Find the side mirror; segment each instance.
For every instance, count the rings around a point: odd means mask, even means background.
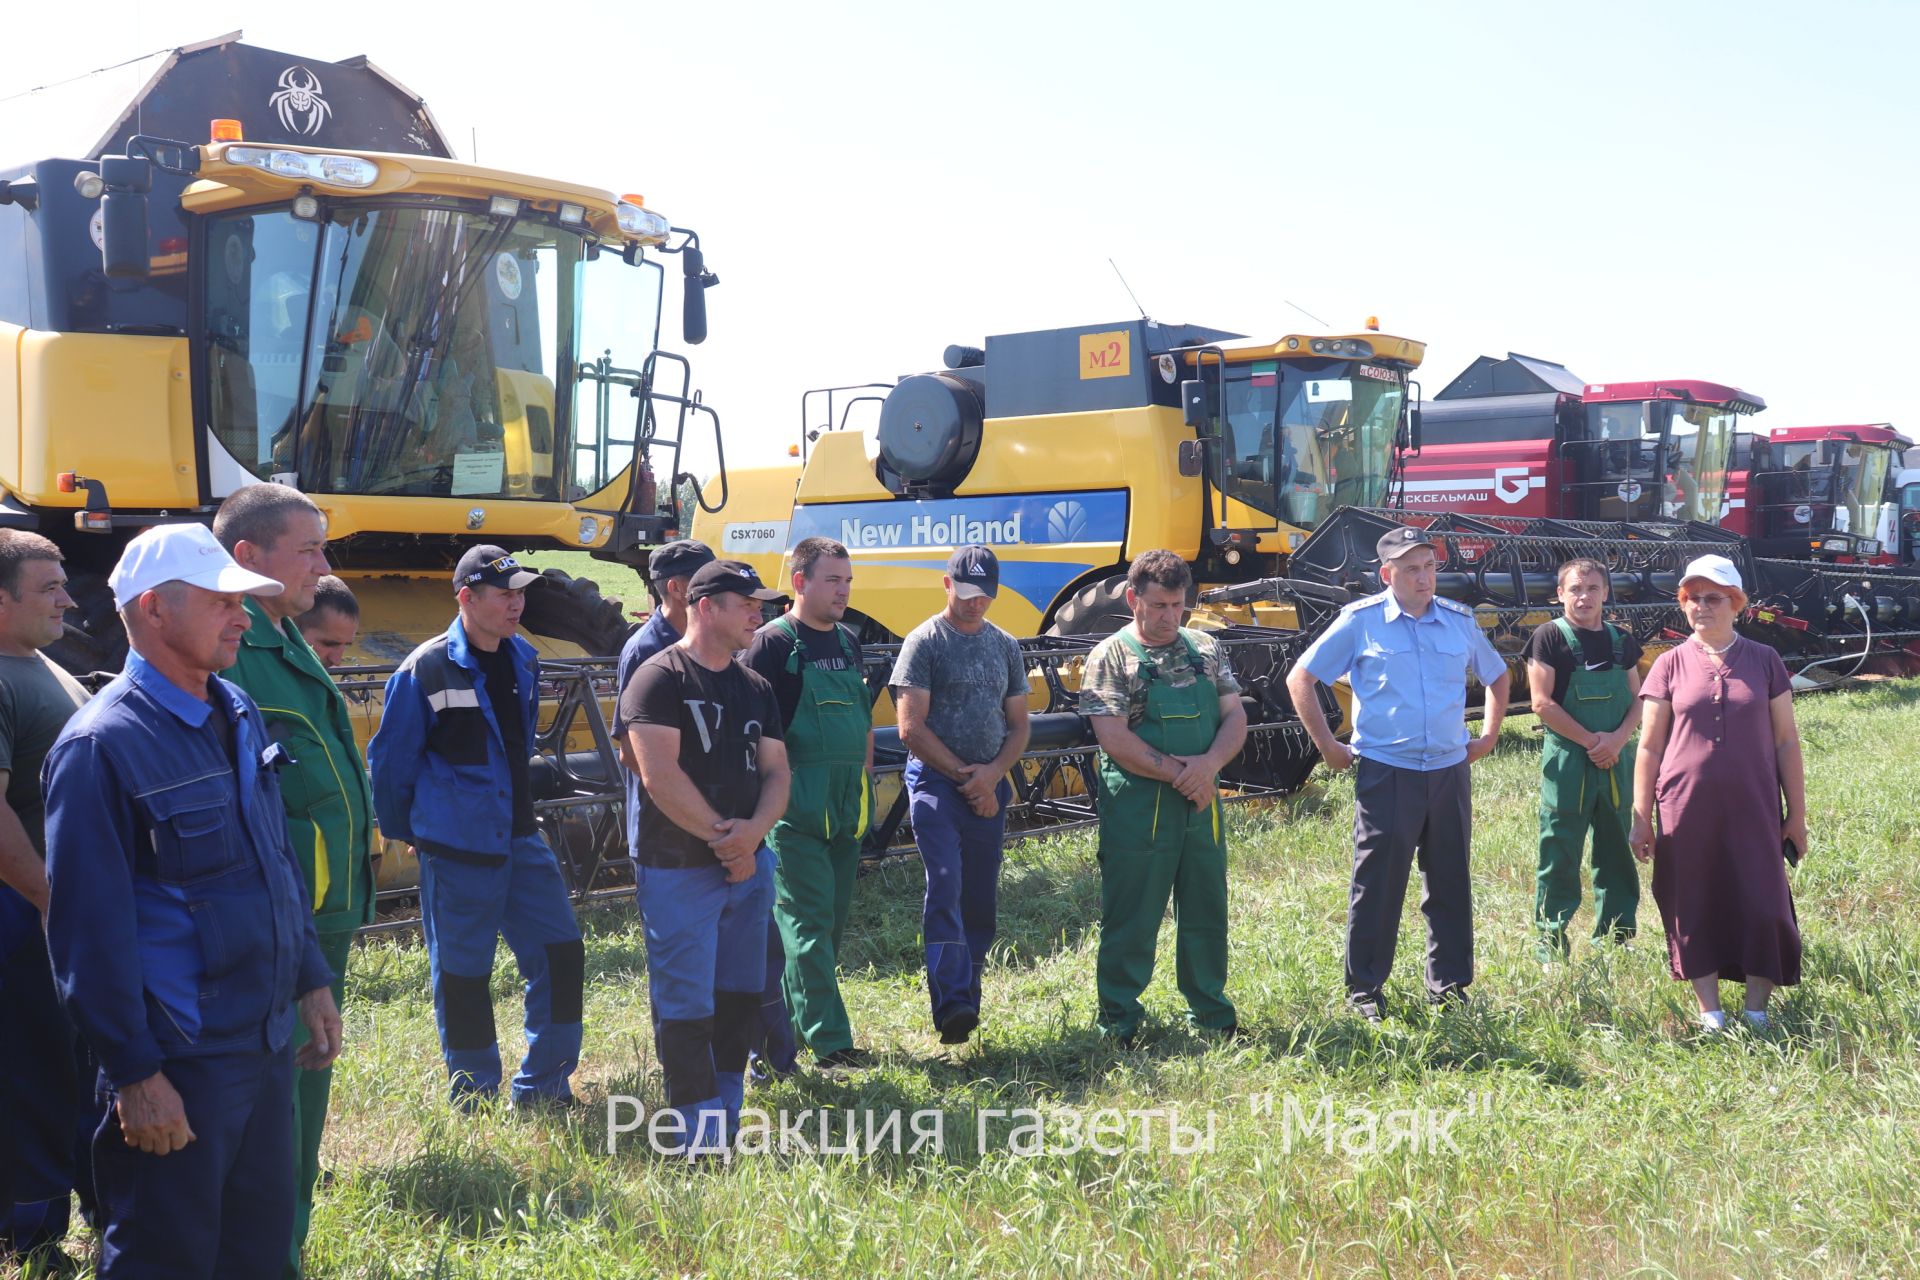
[[[1200,378],[1182,381],[1180,386],[1184,423],[1204,433],[1210,431],[1213,416],[1206,382]]]
[[[682,250],[684,275],[683,320],[683,338],[690,345],[699,345],[709,335],[705,298],[705,290],[719,284],[719,277],[705,269],[703,253],[696,244],[690,243]]]
[[[102,158],[100,174],[104,189],[101,199],[102,219],[102,256],[104,274],[111,279],[138,279],[149,275],[150,262],[147,195],[152,185],[152,165],[148,159],[137,157],[111,156]]]
[[[1202,439],[1182,440],[1178,446],[1178,473],[1184,477],[1196,478],[1204,475],[1206,439]]]
[[[1407,437],[1406,448],[1408,452],[1420,453],[1423,411],[1420,405],[1416,404],[1408,407],[1407,418]]]

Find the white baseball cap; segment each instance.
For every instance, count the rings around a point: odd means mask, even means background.
[[[1696,558],[1687,565],[1681,576],[1682,583],[1695,578],[1703,578],[1716,584],[1744,592],[1744,586],[1737,566],[1728,558],[1716,555],[1707,555]]]
[[[151,526],[130,541],[107,579],[117,607],[125,608],[145,592],[173,580],[217,592],[241,592],[254,595],[278,595],[284,591],[283,583],[240,567],[206,526],[194,522]]]

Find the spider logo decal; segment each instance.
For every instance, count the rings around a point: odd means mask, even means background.
[[[283,71],[278,80],[278,91],[271,95],[269,102],[283,127],[291,132],[316,135],[331,113],[331,105],[322,97],[322,87],[316,75],[303,66],[294,66]]]

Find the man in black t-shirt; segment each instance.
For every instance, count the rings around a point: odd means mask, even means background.
[[[1561,566],[1557,577],[1564,615],[1535,629],[1525,651],[1533,708],[1544,729],[1536,915],[1540,959],[1546,964],[1568,952],[1567,926],[1581,899],[1580,868],[1588,831],[1592,829],[1596,923],[1594,937],[1623,940],[1635,933],[1640,881],[1627,840],[1632,803],[1633,753],[1629,744],[1636,722],[1641,647],[1632,636],[1602,619],[1610,582],[1603,565],[1582,558]]]
[[[757,1039],[774,860],[763,841],[786,807],[789,787],[782,718],[770,684],[732,658],[752,641],[764,600],[780,598],[742,561],[716,561],[695,572],[688,586],[687,635],[643,664],[621,693],[619,713],[648,798],[636,847],[636,890],[645,928],[650,992],[669,1108],[679,1115],[679,1150],[695,1156],[721,1149],[737,1128],[748,1052]]]

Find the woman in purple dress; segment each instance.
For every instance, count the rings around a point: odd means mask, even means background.
[[[1745,1019],[1756,1030],[1767,1027],[1766,1003],[1775,985],[1795,985],[1800,978],[1801,944],[1783,858],[1783,841],[1802,853],[1807,844],[1803,761],[1786,668],[1775,649],[1736,634],[1733,623],[1747,604],[1738,569],[1723,556],[1703,556],[1687,565],[1677,597],[1693,634],[1655,661],[1639,693],[1645,704],[1635,778],[1631,847],[1640,861],[1653,860],[1653,891],[1667,934],[1671,972],[1694,985],[1704,1026],[1716,1032],[1727,1026],[1718,991],[1720,980],[1745,981]]]

